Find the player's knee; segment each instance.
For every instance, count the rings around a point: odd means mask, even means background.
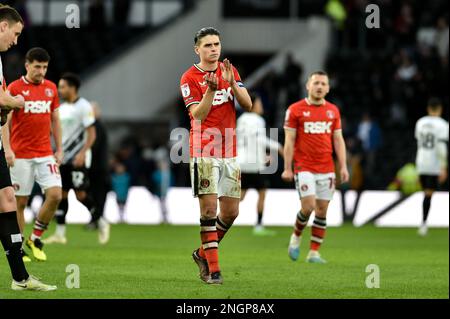
[[[55,204],[59,204],[61,202],[62,198],[62,193],[60,192],[56,192],[56,191],[54,192],[49,192],[46,196],[46,200],[47,200],[51,203]]]
[[[86,199],[87,195],[85,191],[77,191],[75,192],[77,200],[81,202],[82,202]]]
[[[433,194],[434,190],[429,189],[425,189],[424,191],[424,195],[427,197],[431,197]]]
[[[215,218],[217,214],[217,204],[215,204],[211,203],[204,206],[202,210],[202,216],[208,218]]]
[[[326,210],[318,208],[316,208],[315,212],[315,216],[321,218],[326,218]]]
[[[313,212],[316,208],[314,204],[308,204],[306,205],[302,205],[301,212],[302,210],[302,213],[308,216]]]
[[[0,198],[1,204],[0,202],[3,211],[11,211],[16,210],[17,205],[16,204],[16,199],[14,191],[15,190],[11,187],[7,187],[3,189],[2,189]]]
[[[237,218],[239,214],[239,210],[238,209],[234,209],[232,210],[227,210],[223,212],[221,212],[221,214],[226,221],[224,222],[231,223]]]
[[[22,197],[16,197],[17,207],[20,211],[23,211],[27,205],[28,201],[28,197],[24,197],[20,196]]]

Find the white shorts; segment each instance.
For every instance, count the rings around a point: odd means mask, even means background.
[[[212,194],[217,194],[219,198],[224,197],[240,198],[241,194],[241,174],[239,165],[236,158],[191,158],[190,163],[191,182],[193,191],[193,196],[196,197],[199,195]]]
[[[295,180],[296,188],[299,194],[300,198],[302,198],[313,195],[318,199],[330,201],[333,197],[335,189],[335,173],[318,174],[309,172],[300,172],[295,175]]]
[[[62,185],[61,178],[58,166],[57,166],[53,155],[50,156],[27,159],[16,159],[13,167],[10,168],[11,180],[17,196],[28,196],[31,194],[35,180],[39,185],[43,192],[47,189],[53,187],[61,187]]]

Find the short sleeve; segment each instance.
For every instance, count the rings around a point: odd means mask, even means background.
[[[56,88],[56,86],[52,86],[54,87],[52,88],[54,92],[53,93],[53,97],[51,107],[52,112],[56,110],[60,105],[59,99],[58,92]]]
[[[85,104],[83,104],[83,112],[82,116],[84,117],[82,119],[83,125],[86,129],[87,128],[95,123],[95,118],[93,108],[92,106],[87,100]]]
[[[284,126],[285,129],[296,130],[297,130],[298,117],[297,116],[294,111],[292,107],[289,107],[287,111],[286,112]]]
[[[449,138],[449,125],[446,121],[443,126],[443,129],[439,132],[441,133],[439,139],[444,142],[448,142]]]
[[[340,112],[338,108],[336,108],[336,114],[335,118],[333,122],[333,132],[337,130],[341,130],[342,129],[341,122],[341,117]]]
[[[192,79],[192,78],[186,75],[183,75],[180,82],[180,86],[181,92],[186,108],[188,108],[192,105],[200,103],[202,99],[202,93],[201,91],[197,85]]]
[[[419,121],[417,121],[415,125],[415,132],[414,134],[416,139],[418,140],[419,138]]]
[[[233,65],[233,71],[236,83],[237,83],[239,87],[244,87],[244,85],[241,78],[239,73],[235,67]]]
[[[13,96],[17,95],[17,90],[15,84],[14,86],[14,82],[10,84],[7,88],[6,92],[9,92],[10,95]]]

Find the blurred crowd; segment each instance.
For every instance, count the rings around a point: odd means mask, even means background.
[[[449,41],[448,2],[438,0],[430,2],[381,0],[377,1],[351,0],[323,0],[321,14],[330,18],[334,29],[332,46],[325,69],[329,73],[331,89],[328,99],[340,107],[351,172],[351,183],[345,186],[356,190],[385,188],[402,166],[413,159],[416,147],[413,130],[416,120],[426,114],[426,102],[431,97],[439,97],[444,103],[444,116],[448,118],[448,53]],[[304,96],[303,67],[299,62],[294,60],[292,54],[287,54],[284,70],[280,73],[271,70],[253,89],[262,97],[265,110],[264,116],[268,126],[282,128],[284,113],[287,106]],[[380,29],[370,29],[365,26],[365,20],[368,14],[365,9],[370,4],[377,4],[380,9]]]
[[[110,163],[111,189],[116,195],[116,199],[119,206],[120,217],[123,218],[124,208],[127,200],[129,189],[133,186],[142,186],[159,199],[161,207],[163,222],[166,222],[167,209],[165,200],[169,188],[175,184],[175,178],[172,172],[171,163],[169,156],[169,150],[167,146],[160,144],[148,145],[145,143],[139,143],[137,139],[133,137],[127,137],[120,143],[118,148],[114,150]]]
[[[448,51],[449,45],[448,2],[443,0],[424,1],[414,0],[298,0],[298,16],[322,15],[332,20],[333,30],[332,43],[325,69],[330,75],[331,92],[328,99],[340,107],[352,181],[345,187],[358,190],[386,188],[401,167],[414,158],[415,148],[413,130],[416,120],[425,114],[426,101],[432,96],[440,98],[444,104],[444,116],[448,118]],[[143,141],[131,135],[121,141],[114,141],[115,148],[111,149],[110,167],[112,183],[121,202],[125,199],[129,186],[144,186],[164,198],[166,185],[189,186],[189,176],[186,164],[169,165],[169,146],[154,142],[153,136],[149,136]],[[286,55],[284,67],[281,72],[269,71],[251,90],[261,97],[267,127],[280,128],[279,142],[283,142],[283,121],[287,106],[305,96],[304,80],[304,67],[291,53]],[[92,27],[101,27],[105,22],[105,1],[91,0],[89,4],[89,14]],[[23,68],[23,60],[19,54],[13,52],[5,58],[5,78],[16,78]],[[130,9],[130,0],[114,1],[114,23],[120,25],[127,22]],[[365,28],[366,8],[370,3],[380,7],[380,29]],[[181,100],[176,104],[177,123],[167,124],[167,133],[173,127],[189,128],[189,118]],[[5,1],[16,6],[27,21],[25,0]],[[276,175],[272,179],[272,187],[286,187]],[[230,1],[228,5],[238,9],[238,1]],[[195,1],[184,1],[184,6],[192,6]],[[288,10],[280,3],[280,10]]]

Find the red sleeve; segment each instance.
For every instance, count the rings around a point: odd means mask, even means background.
[[[51,106],[51,110],[52,112],[57,109],[60,105],[58,93],[56,86],[57,85],[53,85],[52,90],[53,88],[54,93],[53,100]]]
[[[239,73],[235,67],[233,65],[233,71],[236,83],[239,85],[237,86],[244,87],[243,82],[242,84],[242,80]]]
[[[10,95],[13,96],[17,95],[17,91],[16,87],[15,82],[12,82],[12,84],[11,82],[7,88],[7,91],[10,92]]]
[[[286,113],[284,127],[284,128],[297,130],[298,117],[294,110],[292,106],[287,109]]]
[[[342,129],[341,128],[341,118],[340,113],[338,108],[336,106],[336,115],[335,119],[333,123],[333,131],[338,130]]]
[[[184,74],[181,79],[180,84],[181,93],[186,107],[187,108],[192,105],[200,103],[202,99],[202,93],[200,89],[197,85],[195,81],[192,80],[192,78],[185,74]]]

